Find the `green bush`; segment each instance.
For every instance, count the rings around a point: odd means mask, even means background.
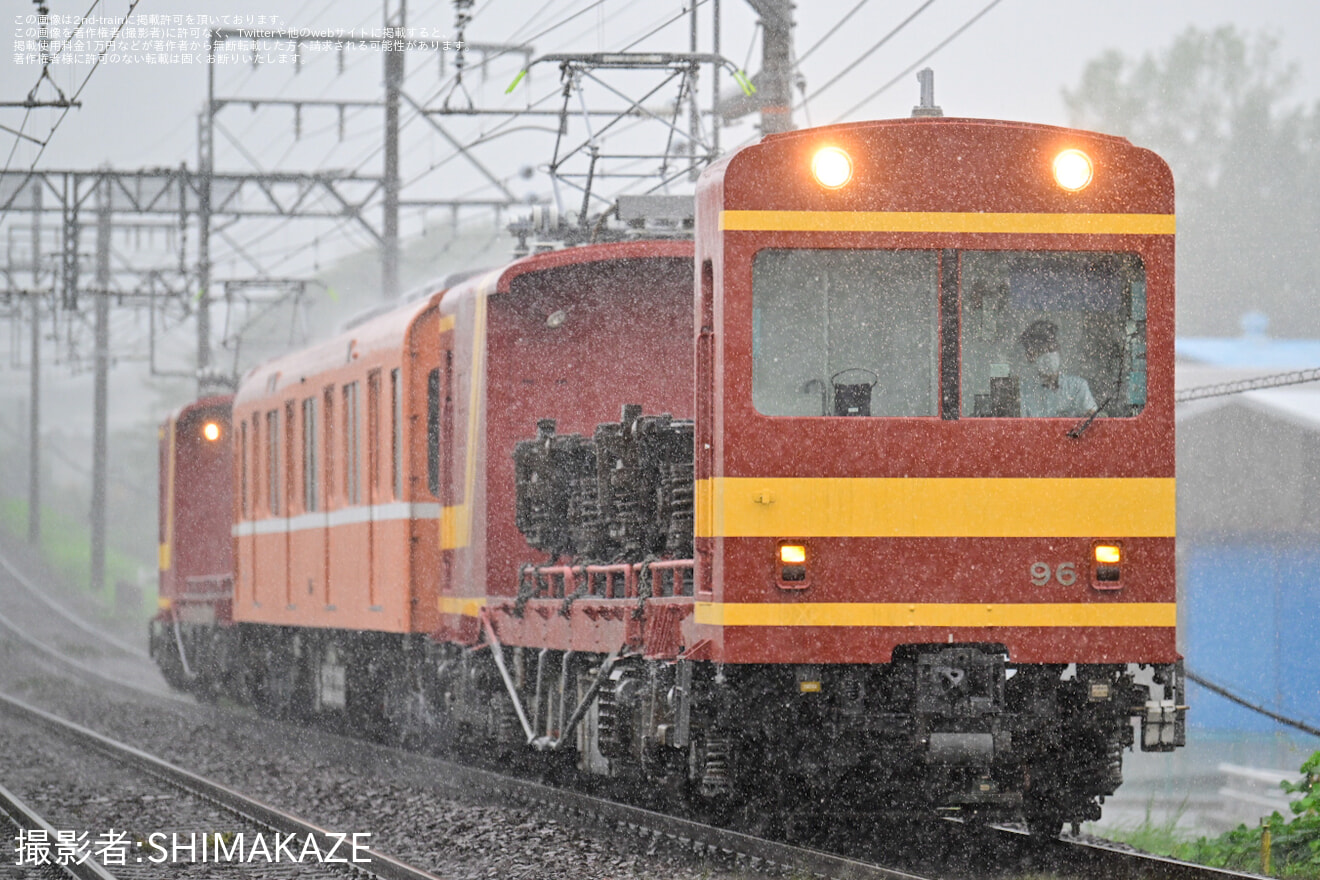
[[[1284,791],[1304,795],[1290,806],[1294,816],[1288,819],[1276,811],[1259,827],[1253,829],[1243,825],[1214,839],[1203,838],[1178,848],[1175,854],[1182,858],[1212,866],[1254,871],[1261,871],[1262,839],[1264,831],[1268,830],[1271,837],[1271,875],[1288,878],[1320,878],[1320,750],[1302,764],[1303,779],[1297,783],[1281,782]]]
[[[1301,767],[1303,778],[1297,783],[1281,782],[1282,789],[1290,793],[1301,793],[1302,797],[1291,804],[1292,818],[1286,818],[1276,811],[1258,827],[1241,826],[1217,837],[1188,840],[1179,834],[1176,826],[1182,809],[1160,824],[1153,821],[1148,810],[1145,820],[1137,827],[1110,833],[1113,838],[1127,843],[1143,851],[1206,865],[1258,873],[1262,870],[1262,840],[1264,831],[1268,830],[1271,837],[1271,875],[1289,880],[1320,880],[1320,752],[1316,752]]]

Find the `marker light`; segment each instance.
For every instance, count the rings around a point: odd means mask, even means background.
[[[1096,563],[1113,565],[1121,563],[1121,548],[1116,545],[1098,545],[1093,549]]]
[[[848,183],[852,175],[852,163],[848,153],[838,147],[827,147],[817,151],[812,160],[812,170],[815,177],[820,184],[829,189],[838,189]]]
[[[780,560],[784,565],[804,565],[806,561],[806,548],[802,545],[786,544],[780,546],[779,550]]]
[[[215,422],[207,422],[204,426],[202,432],[205,439],[212,442],[218,440],[221,434],[221,430],[219,424]]]
[[[1053,170],[1056,181],[1061,188],[1071,192],[1077,192],[1089,185],[1093,177],[1093,165],[1088,155],[1077,149],[1067,149],[1057,155],[1053,163]]]

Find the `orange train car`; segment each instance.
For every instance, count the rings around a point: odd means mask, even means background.
[[[700,178],[690,228],[595,227],[606,241],[552,250],[433,289],[326,342],[254,369],[233,398],[233,627],[217,627],[200,678],[214,688],[294,716],[335,712],[395,736],[567,754],[584,771],[675,792],[726,815],[771,815],[812,825],[912,809],[1025,820],[1041,834],[1099,815],[1099,802],[1120,783],[1123,749],[1173,750],[1184,739],[1182,667],[1175,645],[1173,381],[1173,182],[1162,159],[1119,138],[1055,127],[982,120],[926,118],[833,126],[772,136],[723,158]]]

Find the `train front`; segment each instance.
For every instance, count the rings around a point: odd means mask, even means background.
[[[696,526],[698,636],[719,671],[710,686],[720,707],[707,722],[707,746],[731,755],[715,764],[740,787],[771,771],[819,811],[946,809],[995,817],[1021,816],[1042,833],[1099,816],[1099,802],[1121,782],[1121,752],[1138,738],[1146,750],[1171,750],[1183,739],[1182,674],[1175,642],[1174,453],[1174,193],[1162,159],[1121,139],[1061,128],[985,121],[930,118],[846,125],[769,137],[707,171],[698,191]]]

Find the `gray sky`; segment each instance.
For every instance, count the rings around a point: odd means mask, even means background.
[[[1075,84],[1086,61],[1111,47],[1133,54],[1164,46],[1189,25],[1209,27],[1227,23],[1277,35],[1283,57],[1301,65],[1297,95],[1311,102],[1320,96],[1320,58],[1311,50],[1320,31],[1320,4],[1306,0],[1003,0],[928,62],[937,72],[937,99],[948,114],[1066,123],[1060,87]],[[206,90],[203,64],[138,65],[104,63],[83,92],[84,108],[70,112],[41,160],[46,167],[94,166],[106,162],[121,168],[195,161],[195,116]],[[534,42],[538,52],[613,49],[682,9],[674,0],[647,3],[607,0],[592,8],[592,0],[479,0],[467,39],[497,42],[527,37],[576,12],[587,12]],[[828,122],[911,64],[987,5],[990,0],[937,0],[898,35],[809,105],[811,121]],[[278,15],[284,25],[329,28],[376,27],[381,22],[380,6],[349,0],[323,4],[300,0],[140,0],[136,15]],[[240,83],[248,94],[371,95],[379,82],[379,59],[362,57],[342,77],[320,76],[310,66],[295,78],[290,64],[253,72],[245,65],[229,65],[218,72],[222,89]],[[803,64],[809,90],[819,87],[920,6],[923,0],[872,0]],[[800,0],[796,12],[798,53],[804,53],[855,4],[855,0]],[[722,0],[723,53],[741,67],[747,57],[754,16],[746,2]],[[849,118],[906,116],[916,97],[915,79],[907,77]],[[11,45],[0,59],[0,95],[20,100],[35,81],[38,67],[15,64]],[[408,24],[453,35],[453,11],[449,2],[412,0]],[[425,92],[437,85],[435,64],[410,55],[412,85]],[[685,48],[685,20],[656,35],[638,48]],[[58,65],[54,77],[67,94],[76,89],[88,67]],[[86,11],[90,0],[50,0],[53,14],[69,15]],[[245,145],[266,160],[261,126],[250,130],[242,119]],[[25,129],[43,138],[55,111],[37,111]],[[499,98],[513,66],[503,65],[483,97]],[[711,0],[705,0],[701,13],[701,48],[709,48]],[[323,151],[293,152],[285,163],[303,167],[320,159]],[[127,0],[104,0],[94,15],[123,15]],[[29,166],[36,147],[23,143],[13,157],[17,167]],[[0,109],[0,124],[18,127],[24,111]],[[0,131],[0,144],[7,156],[13,137]],[[308,130],[331,121],[309,117]],[[263,124],[287,129],[288,119]],[[13,4],[26,16],[32,6]]]

